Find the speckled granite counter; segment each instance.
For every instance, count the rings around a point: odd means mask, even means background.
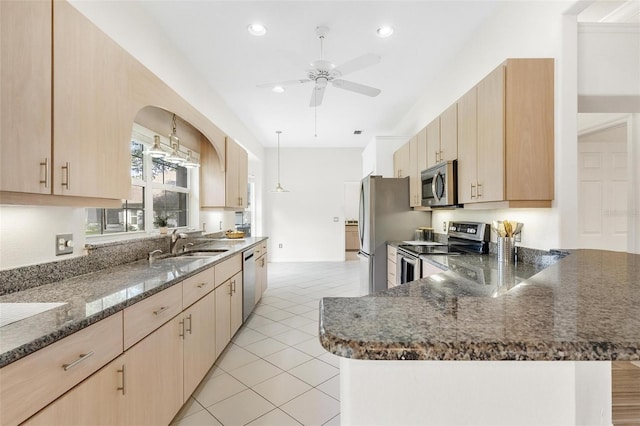
[[[220,240],[198,245],[198,249],[225,247],[229,250],[222,254],[209,257],[168,257],[155,260],[152,266],[145,260],[113,267],[61,281],[0,296],[0,310],[3,303],[45,303],[60,302],[64,305],[7,325],[0,328],[0,368],[50,344],[171,286],[180,282],[186,278],[214,265],[229,257],[257,244],[267,238],[247,238],[242,241]]]
[[[486,282],[481,284],[450,270],[367,297],[355,298],[324,298],[321,303],[320,322],[320,340],[325,349],[339,356],[356,359],[389,360],[640,360],[640,255],[596,250],[576,250],[549,267],[521,264],[514,267],[500,267],[494,256],[462,256],[448,259],[459,266],[479,267]]]

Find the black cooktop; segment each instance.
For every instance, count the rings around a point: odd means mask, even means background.
[[[455,255],[467,253],[471,253],[478,252],[470,248],[466,248],[455,245],[428,245],[430,246],[420,245],[403,244],[398,246],[398,248],[407,251],[416,255],[422,255],[420,254],[431,255]]]
[[[448,255],[471,254],[481,254],[488,253],[490,234],[490,228],[488,224],[473,222],[450,222],[448,229],[448,244],[434,245],[423,245],[403,244],[398,246],[398,248],[415,256],[424,255]]]

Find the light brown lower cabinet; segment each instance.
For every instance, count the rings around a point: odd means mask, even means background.
[[[255,297],[255,303],[257,304],[266,290],[267,286],[267,259],[266,248],[263,255],[256,259],[256,274]]]
[[[117,424],[138,425],[153,425],[168,424],[183,404],[183,377],[182,322],[182,316],[177,316],[128,350],[120,356],[76,387],[45,408],[25,423],[29,425],[113,425]]]
[[[185,328],[184,337],[184,401],[186,401],[209,370],[215,361],[216,356],[215,343],[215,293],[211,292],[182,313]]]
[[[243,306],[242,289],[242,272],[238,272],[233,276],[215,289],[215,342],[216,358],[219,356],[230,341],[232,337],[242,324],[242,310]]]

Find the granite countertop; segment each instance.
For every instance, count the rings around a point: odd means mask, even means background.
[[[324,298],[321,303],[320,320],[320,340],[325,349],[339,356],[356,359],[391,360],[640,360],[640,255],[596,250],[577,250],[548,267],[519,263],[515,265],[499,265],[495,256],[431,256],[430,261],[441,264],[446,271],[369,296],[357,298]],[[476,273],[469,275],[459,274],[464,266]],[[474,279],[481,274],[484,284]]]
[[[194,246],[191,250],[213,248],[225,248],[229,251],[210,257],[168,257],[156,259],[151,266],[146,259],[78,276],[61,281],[0,296],[0,310],[3,304],[16,303],[62,303],[62,305],[33,316],[0,327],[0,368],[140,301],[224,260],[257,244],[267,238],[246,238],[241,241],[229,240],[215,240]]]

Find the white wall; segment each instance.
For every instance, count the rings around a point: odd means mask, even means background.
[[[395,134],[415,134],[508,57],[555,57],[555,154],[556,158],[555,175],[555,200],[551,209],[495,211],[438,211],[433,213],[432,219],[435,228],[441,232],[441,221],[453,219],[486,221],[508,219],[519,220],[525,223],[522,245],[541,249],[574,247],[576,239],[574,228],[576,203],[575,192],[576,179],[577,135],[575,128],[577,109],[576,43],[577,33],[576,17],[562,15],[573,2],[547,2],[521,1],[505,3],[498,13],[485,22],[439,76],[429,83],[422,98],[396,128]]]
[[[264,206],[265,210],[265,234],[269,236],[269,251],[270,261],[344,261],[345,249],[344,240],[345,200],[344,196],[345,182],[359,181],[361,177],[361,157],[362,149],[358,148],[281,148],[280,160],[281,166],[280,180],[283,187],[291,192],[279,193],[270,192],[276,187],[277,177],[277,149],[266,149]]]
[[[640,96],[640,24],[581,23],[578,27],[579,82],[578,86],[580,95],[631,95]]]

